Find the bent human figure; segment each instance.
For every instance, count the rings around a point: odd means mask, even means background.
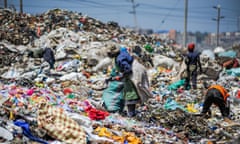
[[[221,112],[223,119],[227,122],[231,122],[230,118],[229,120],[230,108],[230,102],[228,101],[228,97],[230,96],[226,89],[220,85],[213,85],[209,86],[205,86],[207,89],[208,87],[204,102],[203,107],[201,114],[204,115],[206,115],[209,111],[210,113],[210,108],[212,104],[213,104],[217,105]]]

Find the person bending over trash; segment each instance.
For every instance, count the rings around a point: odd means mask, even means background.
[[[140,102],[140,97],[139,97],[135,86],[131,79],[132,71],[132,64],[134,60],[134,59],[129,53],[127,49],[128,48],[122,47],[120,49],[120,54],[117,56],[116,61],[116,66],[118,67],[121,74],[120,79],[122,79],[124,82],[124,87],[123,91],[124,95],[125,105],[127,106],[128,116],[131,117],[135,116],[136,114],[136,109],[135,111],[136,105],[136,104]]]
[[[54,69],[55,60],[54,53],[52,49],[47,47],[47,48],[44,49],[43,56],[44,60],[47,61],[50,66],[50,69]]]
[[[54,53],[52,49],[48,47],[44,48],[45,49],[41,48],[37,48],[32,50],[29,50],[27,51],[28,57],[37,58],[42,58],[49,64],[50,68],[50,69],[54,69],[55,59]]]
[[[110,57],[114,57],[115,61],[114,63],[115,67],[112,71],[111,76],[107,81],[118,81],[119,86],[118,89],[119,91],[122,87],[121,93],[122,91],[124,101],[122,101],[127,107],[127,115],[130,117],[132,117],[136,115],[136,111],[135,110],[136,104],[140,102],[140,97],[139,97],[135,86],[131,79],[132,71],[132,64],[134,60],[134,59],[128,52],[127,48],[123,47],[121,47],[119,52],[115,52],[115,54],[114,55],[111,51],[110,53]],[[106,106],[108,110],[110,106],[108,104],[107,105],[105,100],[105,102],[105,106]],[[106,97],[103,92],[103,100],[105,96]],[[118,104],[121,105],[123,104]]]
[[[185,84],[184,86],[186,90],[190,88],[190,79],[192,82],[192,87],[193,89],[197,89],[197,76],[198,72],[197,74],[198,66],[201,74],[202,73],[202,69],[200,61],[200,53],[196,51],[194,51],[195,47],[195,44],[194,43],[190,43],[189,45],[188,43],[188,53],[187,53],[185,58],[185,62],[187,66],[187,76],[185,80]]]
[[[228,92],[223,86],[219,85],[210,85],[205,82],[204,85],[205,88],[207,88],[207,90],[204,102],[203,107],[201,114],[203,116],[207,116],[208,113],[211,113],[210,110],[211,105],[213,104],[217,105],[221,112],[222,116],[226,122],[230,123],[233,122],[229,119],[230,109],[230,103],[228,99],[230,95],[229,94]]]

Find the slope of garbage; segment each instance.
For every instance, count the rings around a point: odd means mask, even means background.
[[[198,78],[198,90],[183,90],[183,77],[185,68],[183,54],[185,50],[155,36],[139,34],[129,29],[121,27],[115,22],[104,23],[88,16],[83,14],[59,9],[50,10],[40,15],[20,14],[7,9],[0,9],[0,51],[1,55],[0,60],[0,142],[11,143],[73,143],[114,144],[121,143],[128,144],[189,143],[239,143],[240,125],[229,126],[222,120],[220,111],[212,105],[212,116],[206,119],[195,115],[201,112],[204,96],[203,81],[218,83],[231,90],[231,117],[235,122],[239,122],[240,80],[239,82],[240,72],[239,65],[235,64],[239,61],[239,47],[231,50],[217,49],[202,52],[201,59],[203,71]],[[132,118],[127,117],[126,114],[110,113],[97,108],[96,103],[100,102],[103,90],[107,87],[105,81],[109,76],[110,68],[112,61],[106,54],[113,46],[119,47],[123,46],[128,48],[148,70],[148,77],[150,81],[150,89],[152,96],[144,105],[137,105],[138,114]],[[50,46],[54,51],[56,61],[54,70],[49,71],[48,64],[40,58],[31,58],[27,56],[29,51],[36,51]]]

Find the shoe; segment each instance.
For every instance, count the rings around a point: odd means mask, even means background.
[[[135,117],[136,116],[136,112],[134,111],[132,112],[128,112],[127,116],[128,114],[128,117]]]

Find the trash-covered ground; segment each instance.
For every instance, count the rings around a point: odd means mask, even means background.
[[[0,76],[0,141],[6,143],[87,143],[112,144],[110,143],[147,144],[170,143],[240,143],[239,138],[240,130],[238,125],[231,126],[223,122],[220,111],[213,105],[212,116],[206,120],[194,115],[201,112],[204,96],[203,81],[213,81],[231,89],[231,117],[235,122],[239,122],[240,80],[239,82],[240,70],[234,62],[239,60],[239,47],[228,51],[219,48],[214,51],[202,52],[201,59],[203,67],[203,73],[199,75],[198,90],[183,90],[184,61],[182,56],[184,50],[154,36],[140,35],[128,29],[120,27],[114,22],[103,23],[90,17],[77,13],[55,9],[36,16],[16,13],[2,8],[0,14],[1,23],[0,48]],[[103,90],[107,87],[105,80],[109,75],[112,60],[108,58],[106,52],[113,46],[125,46],[134,54],[138,56],[138,60],[147,68],[153,97],[146,101],[144,105],[138,105],[138,115],[129,119],[125,114],[109,113],[96,107],[95,103],[100,102]],[[27,58],[28,51],[35,51],[46,47],[53,47],[56,60],[55,69],[50,71],[47,63],[40,58]]]

